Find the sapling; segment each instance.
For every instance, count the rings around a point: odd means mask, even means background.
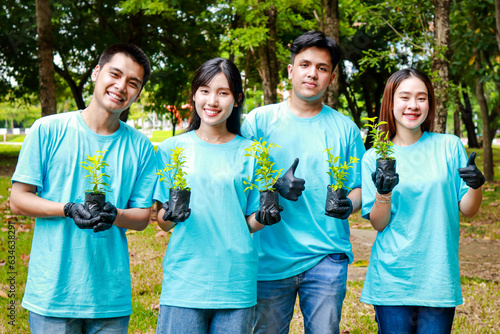
[[[190,211],[189,206],[191,192],[186,178],[187,174],[185,171],[186,165],[186,159],[183,154],[184,148],[180,147],[176,147],[170,151],[172,152],[170,158],[171,162],[165,165],[165,169],[157,171],[156,175],[160,176],[159,181],[167,183],[169,191],[169,199],[168,208],[174,219],[182,215],[186,220],[189,216]]]
[[[344,188],[351,190],[349,187],[345,186],[344,182],[348,181],[349,169],[353,169],[355,164],[359,162],[359,158],[351,156],[348,164],[346,160],[345,162],[337,164],[337,162],[342,158],[335,156],[331,153],[332,148],[326,148],[325,150],[328,155],[327,161],[329,165],[329,171],[326,173],[331,176],[332,180],[332,184],[328,185],[331,189],[332,187],[334,191]]]
[[[275,184],[281,173],[282,169],[278,170],[274,168],[274,163],[270,158],[270,150],[279,146],[273,143],[268,143],[260,138],[260,140],[255,140],[249,148],[245,149],[246,153],[245,156],[255,157],[258,167],[255,171],[255,175],[254,183],[245,181],[242,182],[246,185],[245,191],[251,189],[258,189],[260,193],[260,205],[259,212],[262,208],[262,212],[270,212],[274,210],[279,213],[282,209],[279,205],[279,194],[274,187]],[[270,224],[265,216],[257,218],[258,211],[255,218],[261,223],[266,225]]]
[[[377,155],[376,166],[375,172],[372,174],[372,178],[376,185],[378,184],[377,191],[381,194],[387,194],[391,192],[393,187],[398,184],[398,176],[396,173],[396,162],[395,158],[391,156],[394,152],[393,144],[390,140],[388,131],[385,132],[380,130],[380,126],[388,123],[384,121],[376,123],[376,117],[371,118],[362,118],[362,120],[368,120],[370,123],[365,124],[364,126],[370,128],[369,132],[372,136],[371,143]],[[387,180],[393,180],[390,182]]]
[[[102,169],[106,166],[109,166],[104,159],[104,156],[107,150],[100,151],[98,150],[95,155],[91,156],[87,155],[88,158],[78,164],[86,170],[88,174],[85,177],[92,186],[92,189],[87,190],[85,193],[85,200],[84,207],[95,217],[102,211],[106,201],[105,192],[111,191],[104,188],[110,185],[104,181],[104,177],[110,178],[110,176],[104,173]]]
[[[260,140],[255,140],[249,148],[245,149],[246,153],[245,156],[250,156],[256,159],[257,164],[259,168],[255,172],[255,183],[243,181],[246,186],[245,191],[249,189],[257,189],[261,192],[269,191],[274,192],[275,190],[274,185],[281,173],[282,169],[278,170],[273,168],[275,164],[270,160],[270,150],[274,148],[281,147],[272,143],[268,143],[261,138]]]

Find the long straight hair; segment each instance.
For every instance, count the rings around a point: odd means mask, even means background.
[[[213,78],[220,73],[223,73],[228,81],[230,90],[235,100],[235,105],[231,113],[226,122],[227,129],[230,132],[241,136],[241,114],[245,98],[242,86],[242,82],[240,72],[234,63],[227,59],[221,58],[214,58],[202,64],[197,70],[194,76],[191,87],[190,100],[192,111],[187,131],[197,130],[202,122],[196,110],[194,99],[193,99],[198,89],[202,86],[208,85]]]
[[[380,112],[380,121],[385,121],[389,124],[380,125],[381,131],[389,131],[389,138],[393,139],[396,134],[396,123],[393,112],[394,102],[394,95],[401,82],[408,78],[413,77],[420,79],[426,86],[428,93],[429,111],[427,117],[421,125],[421,131],[432,131],[434,126],[435,108],[435,96],[433,86],[430,80],[426,74],[418,70],[411,68],[407,69],[399,70],[391,75],[386,84],[382,100]]]

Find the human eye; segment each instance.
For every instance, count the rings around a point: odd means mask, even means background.
[[[114,71],[110,72],[110,75],[115,78],[118,78],[119,76],[117,72],[112,72]]]
[[[321,66],[319,68],[320,71],[327,72],[328,70],[328,68]]]
[[[423,96],[424,97],[419,97],[418,100],[423,102],[427,101],[427,97]]]
[[[132,87],[135,88],[139,88],[139,84],[137,82],[133,81],[132,81],[128,84]]]
[[[303,68],[309,67],[308,66],[308,64],[306,63],[301,63],[299,66]]]

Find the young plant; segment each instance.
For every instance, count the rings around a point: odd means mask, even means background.
[[[173,149],[171,149],[171,163],[166,165],[163,170],[160,170],[155,174],[160,176],[159,182],[165,182],[169,184],[169,189],[184,190],[191,191],[187,184],[187,181],[185,177],[187,174],[184,170],[186,161],[183,154],[184,148],[176,147]]]
[[[390,156],[394,153],[393,144],[388,138],[389,132],[384,132],[379,129],[379,125],[387,124],[387,122],[383,121],[376,123],[376,116],[371,118],[363,118],[361,119],[371,122],[364,125],[364,127],[370,128],[369,132],[372,136],[372,146],[375,150],[379,158],[385,160],[394,160],[394,157]]]
[[[269,153],[271,149],[281,146],[272,143],[268,143],[261,138],[260,140],[255,140],[249,148],[245,149],[246,153],[245,156],[250,156],[255,158],[259,167],[255,172],[255,184],[250,182],[244,181],[244,184],[248,186],[245,190],[252,189],[257,189],[261,192],[268,191],[275,191],[274,185],[281,173],[282,169],[279,170],[273,169],[274,163],[271,161]]]
[[[101,194],[105,194],[106,191],[110,191],[103,188],[110,185],[103,181],[103,177],[110,177],[109,175],[105,174],[102,170],[104,166],[109,166],[104,159],[104,154],[108,151],[106,150],[103,151],[96,151],[96,154],[92,157],[88,155],[86,160],[79,163],[81,167],[85,169],[89,173],[84,178],[90,178],[89,183],[93,185],[92,189],[86,191],[86,193]]]
[[[341,159],[337,156],[334,156],[331,152],[332,148],[326,148],[325,150],[328,155],[328,159],[326,160],[329,164],[329,170],[327,173],[333,178],[333,183],[329,187],[335,191],[344,188],[351,190],[351,189],[345,186],[344,182],[348,181],[349,169],[354,169],[354,164],[359,162],[359,158],[351,156],[348,164],[345,160],[343,164],[341,162],[337,167],[336,163]]]

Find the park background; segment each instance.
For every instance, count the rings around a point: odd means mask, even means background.
[[[13,216],[9,208],[10,178],[14,170],[24,133],[38,117],[81,109],[89,103],[93,88],[89,76],[105,46],[118,42],[135,43],[151,57],[152,77],[142,93],[140,101],[124,112],[121,118],[145,133],[156,143],[181,131],[190,112],[188,98],[191,79],[197,67],[206,60],[219,56],[233,60],[241,71],[246,95],[245,113],[260,105],[282,101],[287,97],[290,86],[286,71],[290,55],[288,48],[294,38],[308,30],[321,30],[338,41],[343,51],[343,60],[337,69],[336,78],[324,102],[350,117],[362,129],[362,118],[377,116],[386,80],[394,71],[406,67],[414,67],[427,72],[434,82],[437,96],[436,132],[452,133],[462,138],[468,152],[477,151],[479,166],[488,181],[483,188],[484,200],[479,214],[471,219],[461,218],[461,267],[464,304],[457,308],[453,333],[499,333],[500,308],[500,218],[500,133],[500,0],[396,0],[392,1],[332,0],[163,0],[90,0],[32,1],[4,0],[0,6],[0,142],[0,202],[0,333],[28,333],[27,313],[20,305],[25,283],[35,219]],[[143,232],[127,231],[129,241],[134,313],[130,323],[130,333],[154,333],[161,287],[161,262],[171,234],[158,229],[153,212],[151,225]],[[358,302],[375,232],[357,213],[350,220],[355,261],[351,267],[341,329],[343,333],[376,333],[373,307]],[[290,333],[303,333],[301,314],[296,312]],[[9,227],[16,230],[15,251],[8,249]],[[9,324],[11,314],[8,308],[12,303],[15,307],[15,325]],[[10,274],[10,256],[14,258],[15,275]]]

